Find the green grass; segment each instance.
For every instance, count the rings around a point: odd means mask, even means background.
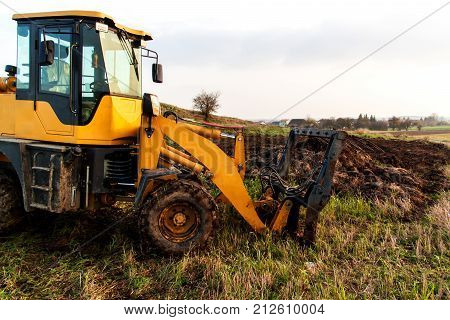
[[[408,135],[408,131],[399,131],[381,132],[359,131],[351,131],[350,134],[358,137],[367,138],[373,138],[394,139],[398,139],[410,141],[413,140],[424,140],[433,142],[438,143],[443,143],[448,145],[450,142],[450,133],[439,133],[439,130],[432,130],[433,134],[428,133],[420,134],[415,133],[414,135]]]
[[[425,132],[424,135],[407,135],[412,131],[417,129],[412,127],[409,131],[379,131],[359,130],[349,131],[350,134],[361,137],[366,138],[383,138],[390,139],[397,138],[409,140],[426,138],[434,141],[441,142],[448,142],[448,133],[431,134],[427,135]],[[282,127],[266,125],[253,125],[245,127],[245,134],[270,135],[276,136],[281,135],[287,136],[289,134],[290,128],[286,127]],[[423,127],[421,131],[432,131],[437,132],[450,129],[450,126],[436,126],[434,127]]]
[[[446,130],[450,130],[450,125],[440,125],[436,126],[424,126],[420,129],[423,131],[433,131]],[[419,127],[415,126],[410,126],[412,127],[409,127],[408,131],[417,131]],[[391,132],[400,132],[397,130],[395,130],[391,128],[389,128],[388,131]],[[400,131],[404,131],[406,130],[402,130]]]
[[[133,217],[127,217],[113,229],[79,250],[74,250],[125,213],[118,209],[113,218],[110,211],[95,217],[85,214],[67,216],[35,217],[26,230],[0,240],[0,299],[9,299],[240,299],[450,299],[450,239],[448,225],[448,194],[443,194],[440,203],[419,221],[402,221],[391,207],[375,205],[357,197],[347,196],[339,198],[333,197],[322,213],[318,229],[317,249],[303,250],[296,241],[286,236],[258,235],[250,231],[243,219],[227,208],[221,212],[214,237],[207,248],[178,258],[163,257],[158,255],[144,256],[140,254]],[[258,192],[258,185],[251,181],[246,181],[253,193]]]
[[[268,136],[288,135],[290,131],[290,127],[283,127],[267,125],[261,126],[263,125],[257,125],[253,126],[249,126],[245,128],[245,134],[254,135],[270,135]]]
[[[431,130],[429,131],[438,130],[450,130],[450,125],[446,125],[448,126],[428,126],[422,127],[422,131],[424,131]]]

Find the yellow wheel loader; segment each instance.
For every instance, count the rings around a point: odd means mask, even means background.
[[[170,112],[162,115],[157,96],[141,92],[143,58],[152,59],[152,81],[162,83],[162,69],[156,52],[146,48],[146,42],[153,39],[149,33],[125,27],[106,14],[87,11],[61,11],[13,15],[17,23],[17,65],[5,67],[7,75],[0,79],[0,232],[11,230],[27,213],[37,210],[59,213],[93,210],[112,205],[117,201],[134,202],[144,247],[158,248],[169,253],[181,253],[205,243],[211,233],[219,201],[232,206],[256,232],[288,230],[295,235],[298,231],[307,245],[314,242],[318,214],[330,198],[333,173],[346,133],[330,130],[292,129],[279,162],[261,170],[262,194],[256,202],[252,200],[243,183],[246,167],[243,127],[226,127],[183,119]],[[286,184],[291,152],[299,136],[328,139],[328,147],[319,168],[298,186]],[[217,139],[234,139],[234,154],[230,157],[216,145]],[[214,199],[201,182],[207,179],[221,191]],[[298,230],[299,209],[306,207],[306,217],[303,230]]]

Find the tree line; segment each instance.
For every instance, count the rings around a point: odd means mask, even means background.
[[[398,117],[394,116],[386,120],[382,119],[378,119],[373,115],[361,114],[356,118],[335,118],[321,119],[317,121],[311,118],[303,119],[295,119],[294,126],[311,127],[326,129],[338,129],[348,130],[367,129],[377,131],[385,131],[389,129],[394,130],[408,130],[413,127],[420,130],[425,126],[449,125],[449,122],[434,113],[430,116],[412,120],[408,117]],[[220,92],[207,92],[203,90],[193,98],[193,109],[197,111],[203,116],[205,120],[209,120],[210,116],[220,108],[219,100]]]
[[[325,129],[343,129],[347,130],[366,129],[378,131],[384,131],[389,129],[396,130],[408,130],[414,127],[420,130],[425,126],[449,125],[449,122],[442,119],[436,114],[426,117],[414,120],[407,117],[398,117],[394,116],[386,120],[379,120],[373,115],[361,114],[356,118],[335,118],[321,119],[317,121],[311,118],[305,119],[301,126],[309,127],[313,127]]]

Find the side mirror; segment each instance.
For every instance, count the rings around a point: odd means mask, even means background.
[[[152,74],[153,82],[158,83],[162,83],[163,81],[163,68],[161,64],[153,64],[152,67]]]
[[[46,41],[42,41],[40,47],[40,65],[43,66],[48,66],[53,64],[54,60],[54,52],[55,46],[53,41],[52,40],[48,40]]]

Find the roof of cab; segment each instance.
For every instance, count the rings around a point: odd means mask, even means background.
[[[85,17],[97,19],[108,20],[112,22],[117,27],[124,30],[129,33],[135,35],[139,36],[143,38],[143,40],[153,40],[151,34],[144,31],[138,30],[123,26],[123,25],[116,23],[112,17],[106,14],[101,12],[94,11],[74,10],[76,11],[64,11],[42,12],[31,13],[19,14],[14,14],[12,17],[13,20],[23,20],[30,19],[49,18],[72,17]]]

